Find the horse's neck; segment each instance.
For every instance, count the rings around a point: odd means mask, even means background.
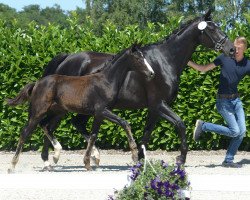
[[[194,34],[193,35],[191,31],[188,33],[189,32],[184,32],[180,35],[178,35],[170,41],[167,42],[163,44],[163,49],[165,49],[165,57],[167,58],[169,63],[171,63],[170,67],[174,67],[178,74],[180,75],[186,65],[191,58],[192,55],[198,45],[197,38],[198,36]]]
[[[103,73],[105,76],[108,82],[110,82],[110,84],[115,84],[119,86],[121,86],[122,83],[125,78],[126,75],[130,68],[129,69],[129,65],[128,60],[129,60],[128,56],[124,55],[122,57],[118,59],[115,63],[109,66],[106,66],[103,71]]]

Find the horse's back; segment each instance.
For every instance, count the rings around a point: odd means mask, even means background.
[[[88,51],[90,52],[82,52],[69,55],[57,68],[58,69],[54,72],[57,74],[66,75],[76,76],[80,76],[94,72],[101,68],[103,63],[112,57],[112,54],[100,53],[96,52],[92,52]]]
[[[57,69],[58,66],[67,58],[69,54],[65,53],[60,53],[51,60],[46,67],[42,76],[43,77],[53,74],[54,74]]]

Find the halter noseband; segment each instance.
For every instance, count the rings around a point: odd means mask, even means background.
[[[201,29],[201,33],[203,34],[203,32],[209,37],[214,44],[215,48],[214,46],[214,50],[218,51],[222,50],[223,45],[225,42],[227,38],[227,36],[226,36],[222,38],[218,41],[215,41],[210,35],[206,29],[205,27],[202,31]],[[211,22],[210,20],[209,22]]]

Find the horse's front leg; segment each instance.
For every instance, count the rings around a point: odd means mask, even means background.
[[[159,118],[159,116],[158,111],[149,109],[148,115],[144,131],[143,137],[141,143],[141,145],[139,147],[139,151],[138,155],[139,159],[145,158],[144,157],[144,155],[142,147],[143,144],[146,148],[149,141],[152,131],[153,131],[156,124]]]
[[[95,143],[96,139],[97,138],[101,123],[102,123],[103,119],[100,117],[96,117],[95,116],[94,121],[92,125],[92,131],[90,137],[88,141],[88,143],[86,151],[84,158],[85,169],[86,168],[88,170],[92,170],[92,169],[90,165],[90,160],[92,149]],[[98,162],[98,167],[100,161],[96,161]]]
[[[21,151],[22,153],[23,146],[27,138],[28,137],[29,137],[36,127],[38,123],[39,122],[37,122],[33,120],[29,120],[29,121],[25,127],[23,129],[19,138],[19,140],[15,154],[11,162],[11,166],[8,170],[8,173],[14,173],[16,164],[18,163],[19,158]]]
[[[176,160],[177,164],[184,164],[186,160],[186,157],[188,149],[187,145],[186,136],[186,127],[184,123],[178,115],[172,111],[172,110],[166,103],[162,102],[159,106],[159,112],[160,116],[167,120],[173,124],[174,124],[177,130],[179,136],[181,140],[181,147],[180,145],[181,155],[179,156],[177,156]]]
[[[129,146],[131,150],[132,154],[132,160],[135,162],[139,161],[138,160],[138,151],[137,146],[132,134],[130,125],[129,125],[127,121],[121,118],[110,111],[111,110],[106,109],[103,112],[103,116],[107,119],[123,127],[127,135]]]
[[[81,134],[88,143],[89,137],[90,139],[90,135],[86,129],[87,123],[90,117],[86,115],[79,114],[75,116],[74,116],[71,121],[73,125]],[[94,145],[92,149],[91,156],[91,157],[94,161],[97,167],[98,165],[99,167],[100,157],[100,152],[98,148]]]

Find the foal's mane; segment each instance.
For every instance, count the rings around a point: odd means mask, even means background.
[[[131,47],[124,49],[118,53],[113,56],[112,57],[112,58],[105,62],[104,67],[108,67],[114,64],[127,50],[131,48]]]
[[[115,63],[126,51],[132,48],[131,46],[129,47],[125,49],[124,49],[118,53],[112,56],[111,59],[110,59],[103,63],[101,68],[94,72],[95,73],[97,73],[101,71],[107,67],[109,67]]]

